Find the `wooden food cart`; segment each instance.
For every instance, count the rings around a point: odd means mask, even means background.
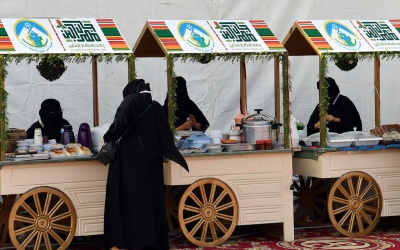
[[[346,62],[348,68],[359,59],[373,59],[375,64],[374,70],[375,100],[375,126],[380,128],[380,58],[394,58],[399,50],[397,44],[389,42],[399,40],[398,21],[390,20],[297,20],[290,30],[283,43],[288,52],[292,56],[318,55],[320,62],[319,76],[320,80],[320,115],[321,119],[320,148],[302,148],[301,152],[295,152],[293,160],[293,173],[299,175],[299,184],[295,183],[294,202],[295,207],[294,218],[295,223],[304,226],[314,226],[324,222],[327,213],[335,229],[347,236],[353,237],[368,234],[377,224],[381,216],[395,216],[400,214],[400,149],[397,145],[357,147],[339,148],[327,147],[327,137],[325,120],[326,110],[323,91],[326,87],[325,78],[328,60]],[[340,68],[345,71],[350,69]]]
[[[228,239],[237,225],[283,223],[283,239],[288,242],[294,239],[292,195],[290,188],[292,180],[292,148],[276,150],[244,151],[213,153],[195,153],[184,156],[191,172],[187,172],[171,160],[164,164],[164,181],[167,186],[167,207],[170,230],[176,229],[172,224],[172,217],[179,221],[179,226],[186,238],[196,245],[205,247],[219,245]],[[195,61],[204,63],[217,58],[227,61],[236,59],[240,60],[240,82],[237,87],[240,91],[240,107],[242,114],[247,114],[246,97],[246,80],[245,61],[246,57],[260,59],[275,59],[275,114],[279,123],[280,111],[280,99],[279,56],[283,62],[284,89],[288,90],[288,78],[286,52],[263,20],[238,21],[234,20],[217,21],[213,20],[179,20],[157,21],[149,20],[145,25],[133,50],[135,57],[158,57],[167,58],[168,89],[169,101],[169,120],[174,132],[172,113],[175,88],[173,65],[179,56],[183,61]],[[284,124],[289,124],[288,106],[284,106]],[[288,92],[283,93],[284,104],[288,104]],[[241,44],[248,45],[247,50],[240,49]],[[184,187],[185,191],[180,195],[178,190]],[[168,188],[172,187],[177,191],[171,192]],[[285,125],[286,137],[289,130]],[[251,47],[249,41],[257,46]]]
[[[2,199],[0,206],[0,225],[2,233],[0,243],[1,247],[13,245],[16,249],[24,249],[28,246],[38,249],[43,246],[47,249],[66,249],[72,240],[74,236],[95,235],[103,233],[103,220],[106,183],[108,168],[97,162],[93,156],[70,156],[54,158],[43,160],[31,160],[19,161],[5,158],[5,131],[7,127],[7,120],[2,116],[0,127],[1,142],[0,181],[0,192]],[[5,96],[4,84],[6,63],[17,62],[25,59],[28,63],[37,61],[44,57],[49,57],[61,59],[65,62],[84,62],[88,57],[92,64],[93,88],[93,114],[94,126],[99,126],[97,90],[97,61],[105,60],[109,62],[113,59],[119,61],[128,59],[131,54],[131,50],[119,31],[113,19],[96,19],[92,18],[76,19],[0,19],[0,92]],[[6,104],[5,99],[0,99],[0,104],[2,115],[6,112]],[[40,36],[40,44],[36,43],[35,36]]]

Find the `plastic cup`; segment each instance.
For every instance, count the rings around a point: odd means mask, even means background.
[[[212,140],[213,144],[221,144],[221,138],[219,137],[212,137]]]

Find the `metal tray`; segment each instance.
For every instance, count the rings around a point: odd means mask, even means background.
[[[222,144],[223,150],[223,151],[227,152],[238,151],[249,151],[256,150],[256,144],[250,143],[239,143],[235,144]]]

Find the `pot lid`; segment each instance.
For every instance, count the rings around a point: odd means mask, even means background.
[[[275,123],[276,119],[268,115],[264,114],[261,113],[262,109],[255,109],[255,110],[257,113],[251,115],[244,118],[243,119],[243,124],[246,125],[272,125]]]

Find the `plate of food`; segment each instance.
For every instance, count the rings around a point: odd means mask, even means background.
[[[238,140],[231,140],[227,139],[229,140],[221,140],[221,143],[224,144],[233,144],[238,143]]]

